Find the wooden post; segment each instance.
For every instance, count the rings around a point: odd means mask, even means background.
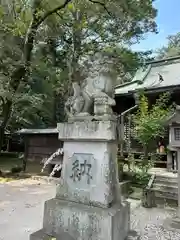
[[[123,157],[123,150],[124,136],[124,117],[125,116],[121,115],[120,122],[120,134],[119,139],[120,137],[120,156]]]
[[[25,173],[27,165],[28,151],[28,147],[29,143],[28,145],[29,140],[28,136],[25,136],[24,139],[25,148],[24,152],[23,165],[23,170]]]
[[[8,137],[7,143],[7,147],[6,151],[9,152],[10,150],[10,137]]]
[[[167,156],[167,171],[169,171],[169,173],[172,169],[172,160],[173,162],[172,156],[172,152],[170,151],[168,151]]]
[[[130,154],[131,150],[131,116],[129,113],[128,119],[128,123],[129,127],[128,132],[128,154]]]

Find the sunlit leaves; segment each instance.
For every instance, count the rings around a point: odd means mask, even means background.
[[[133,42],[137,42],[143,35],[146,31],[155,31],[155,25],[154,18],[156,14],[154,9],[150,0],[105,0],[101,1],[79,0],[73,0],[62,9],[50,15],[43,22],[39,21],[47,12],[59,6],[65,2],[64,0],[54,0],[50,1],[46,0],[4,0],[0,10],[0,77],[1,97],[12,100],[12,121],[8,123],[9,128],[17,128],[18,124],[35,124],[40,125],[43,123],[50,124],[52,120],[54,99],[58,96],[62,97],[60,102],[62,103],[69,92],[71,84],[71,76],[76,80],[80,81],[82,77],[80,73],[84,71],[85,66],[84,62],[89,56],[93,55],[97,52],[106,52],[113,53],[115,62],[121,78],[125,72],[137,67],[136,63],[139,59],[139,55],[128,50],[124,46],[124,44],[129,45]],[[28,61],[30,71],[28,76],[24,75],[19,84],[16,93],[10,84],[12,81],[12,73],[26,64],[25,58],[26,54],[25,48],[30,46],[24,44],[33,23],[36,27],[30,36],[30,41],[32,44],[29,49],[33,49],[31,61],[33,62]],[[27,86],[22,88],[22,83]],[[21,78],[13,78],[14,81]]]
[[[4,15],[4,10],[2,6],[0,6],[0,20],[1,22]]]
[[[177,56],[180,54],[180,32],[178,32],[174,35],[171,35],[167,37],[168,42],[166,46],[164,46],[160,49],[157,49],[157,58],[159,59],[166,58],[170,57]]]
[[[80,1],[74,0],[60,13],[52,16],[46,22],[48,27],[46,34],[49,36],[55,36],[55,31],[52,32],[52,20],[55,24],[57,33],[56,38],[60,40],[59,45],[64,49],[68,49],[66,56],[68,63],[72,65],[76,63],[77,64],[85,57],[99,51],[104,51],[105,48],[117,48],[121,49],[124,44],[130,44],[135,43],[142,38],[144,32],[151,31],[155,31],[155,26],[154,17],[156,16],[156,12],[152,6],[151,1],[102,1],[111,13],[110,15],[102,5],[93,3],[93,1],[83,0]],[[132,68],[136,69],[137,65],[135,61],[140,59],[137,57],[134,58],[133,54],[129,54],[135,60],[134,62],[129,59],[134,65],[129,64],[130,67],[126,67],[132,70]],[[122,61],[120,60],[119,69],[121,73],[120,64],[122,67]],[[71,57],[74,56],[74,59]]]
[[[148,147],[149,144],[158,137],[162,136],[163,137],[165,129],[165,123],[172,110],[171,106],[168,106],[169,100],[169,94],[164,94],[160,96],[160,97],[153,106],[149,109],[148,99],[143,94],[141,97],[138,112],[134,115],[133,116],[133,120],[135,125],[136,133],[135,137],[142,145]]]
[[[17,1],[12,1],[9,5],[8,3],[6,4],[1,5],[1,7],[3,10],[3,17],[1,17],[4,29],[7,31],[11,32],[13,35],[18,36],[24,36],[30,23],[32,17],[31,13],[31,9],[29,3],[25,0],[15,0]]]
[[[74,11],[75,9],[74,4],[73,3],[69,3],[67,7],[69,9],[67,10]]]

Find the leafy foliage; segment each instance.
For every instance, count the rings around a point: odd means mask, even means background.
[[[149,182],[150,176],[148,173],[149,168],[150,167],[146,166],[146,169],[144,165],[143,167],[138,164],[134,164],[133,163],[134,167],[131,167],[129,171],[124,171],[123,174],[123,180],[127,180],[131,181],[132,186],[137,186],[143,188],[141,187],[147,186],[148,182]],[[135,159],[132,161],[135,162]]]
[[[82,69],[85,69],[85,62],[89,56],[93,56],[97,52],[110,52],[114,54],[114,60],[119,74],[120,82],[129,80],[138,64],[144,57],[142,53],[134,53],[128,49],[130,45],[139,41],[146,32],[156,32],[156,24],[154,20],[156,16],[156,11],[152,5],[152,0],[130,0],[126,1],[112,0],[97,1],[93,0],[59,0],[47,1],[33,0],[29,1],[25,0],[1,0],[0,5],[0,105],[0,151],[5,130],[12,131],[23,126],[40,127],[51,126],[56,124],[56,122],[64,119],[63,104],[65,99],[70,91],[72,80],[79,81],[86,76],[81,76]],[[129,71],[130,77],[125,73]]]
[[[178,34],[168,36],[167,39],[168,41],[167,46],[163,46],[162,48],[157,50],[157,58],[160,59],[170,57],[176,56],[180,55],[180,32],[176,33]]]
[[[97,52],[113,52],[117,72],[119,73],[118,83],[130,80],[139,63],[146,56],[141,53],[135,53],[128,48],[131,44],[136,43],[142,38],[144,33],[148,31],[156,32],[156,25],[153,19],[156,15],[156,11],[152,6],[152,1],[104,1],[100,1],[103,4],[94,4],[99,1],[76,0],[70,3],[67,8],[63,9],[62,14],[54,14],[44,22],[43,27],[38,30],[38,37],[40,41],[44,42],[46,47],[49,39],[53,39],[55,41],[58,48],[58,53],[61,57],[61,64],[63,64],[63,72],[68,73],[67,79],[68,83],[73,80],[78,81],[83,78],[81,69],[84,69],[84,61],[87,61],[88,56],[93,56]],[[50,8],[49,2],[45,2],[45,7]]]
[[[136,134],[135,138],[146,148],[150,145],[152,141],[156,139],[156,137],[163,137],[164,135],[165,127],[165,123],[172,110],[171,106],[168,107],[169,99],[170,95],[166,93],[162,95],[161,95],[154,105],[153,105],[150,110],[148,104],[148,99],[143,94],[141,97],[138,111],[134,116],[133,114],[133,119],[135,126],[136,130]]]

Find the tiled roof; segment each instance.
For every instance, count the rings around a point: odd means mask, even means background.
[[[120,85],[116,87],[115,92],[116,95],[126,94],[130,93],[139,89],[144,89],[149,90],[158,89],[171,87],[180,86],[180,56],[176,57],[154,61],[146,64],[145,66],[141,68],[136,72],[135,76],[131,82],[129,83]]]

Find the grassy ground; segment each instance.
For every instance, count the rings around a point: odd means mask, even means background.
[[[17,173],[13,174],[11,173],[11,169],[15,167],[22,167],[22,159],[16,158],[0,158],[0,169],[3,174],[3,177],[0,177],[0,182],[5,182],[10,181],[16,179],[22,178],[34,175],[47,175],[47,172],[41,173],[42,165],[38,162],[28,162],[26,168],[25,174],[19,174]]]
[[[142,199],[142,190],[143,192],[142,188],[138,187],[132,187],[133,192],[131,193],[129,197],[133,199],[140,200]]]
[[[17,166],[19,166],[17,167],[22,166],[22,160],[17,158],[0,158],[0,169],[2,172],[6,172],[11,171],[12,168]]]

